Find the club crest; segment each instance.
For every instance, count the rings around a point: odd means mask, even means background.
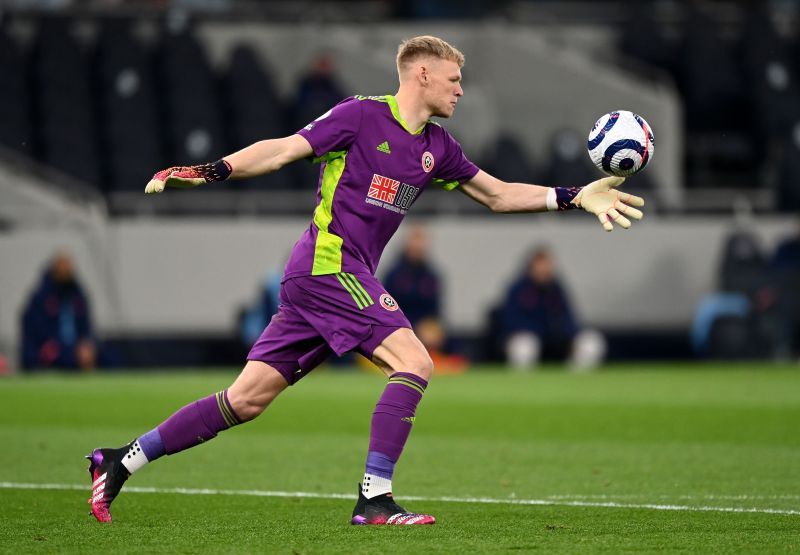
[[[399,307],[395,300],[387,292],[381,295],[379,300],[382,307],[389,311],[396,311]]]
[[[422,164],[422,168],[427,174],[433,169],[435,161],[433,155],[427,150],[422,156],[421,162]]]

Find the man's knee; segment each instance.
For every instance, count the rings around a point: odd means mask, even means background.
[[[403,366],[401,371],[414,374],[427,381],[431,379],[434,367],[433,361],[427,352],[423,350],[423,351],[414,354]]]
[[[280,373],[270,366],[264,363],[251,361],[228,390],[228,399],[237,417],[243,422],[252,420],[259,416],[269,405],[288,385]]]
[[[403,328],[397,330],[385,339],[373,352],[373,361],[388,375],[398,372],[412,373],[425,380],[430,380],[433,370],[433,363],[425,347],[415,335],[411,329]]]
[[[243,423],[254,419],[260,415],[267,407],[270,401],[266,401],[262,398],[251,396],[252,397],[242,396],[230,398],[233,409],[237,416]]]

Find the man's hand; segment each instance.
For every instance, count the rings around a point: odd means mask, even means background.
[[[625,177],[606,177],[593,182],[581,189],[571,202],[574,205],[596,215],[605,230],[609,232],[613,230],[612,221],[626,229],[631,227],[631,221],[626,216],[638,220],[642,220],[643,212],[634,207],[643,207],[645,203],[643,198],[616,190],[624,181]]]
[[[191,166],[181,166],[171,167],[156,173],[146,186],[145,193],[161,193],[165,187],[186,188],[191,188],[208,182],[225,180],[230,176],[232,169],[229,163],[223,159],[213,163]]]

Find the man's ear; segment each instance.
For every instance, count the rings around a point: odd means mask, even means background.
[[[429,74],[427,66],[422,65],[418,67],[417,76],[422,86],[427,86],[429,82]]]

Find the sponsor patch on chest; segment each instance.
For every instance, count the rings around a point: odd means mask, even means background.
[[[367,203],[387,209],[398,213],[405,214],[410,207],[419,192],[419,188],[406,184],[394,179],[376,174],[373,175],[366,199]]]

